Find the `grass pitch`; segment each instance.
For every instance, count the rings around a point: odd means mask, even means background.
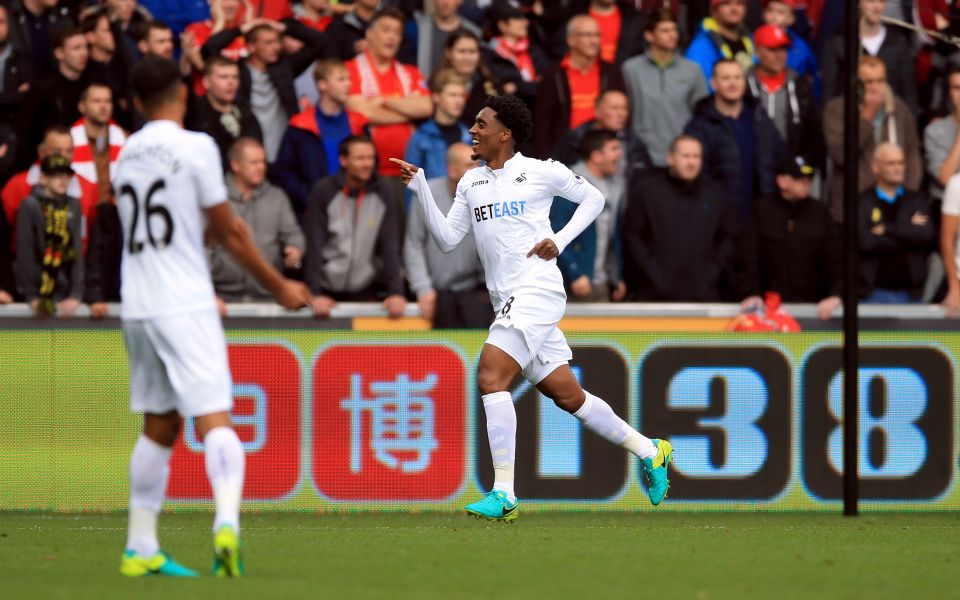
[[[0,598],[190,599],[299,598],[650,598],[691,598],[699,600],[729,598],[960,598],[960,513],[868,515],[853,519],[821,514],[594,514],[523,514],[514,525],[490,524],[461,515],[355,514],[249,514],[243,520],[248,576],[239,580],[150,578],[130,581],[116,573],[125,538],[126,517],[122,514],[0,513]],[[181,513],[161,516],[161,544],[181,562],[208,574],[211,561],[209,514]]]

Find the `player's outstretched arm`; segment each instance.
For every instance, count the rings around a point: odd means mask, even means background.
[[[307,287],[302,283],[286,279],[271,265],[263,257],[254,242],[252,234],[248,226],[243,220],[236,216],[228,202],[224,202],[205,210],[209,223],[209,232],[215,241],[221,243],[230,254],[268,290],[272,293],[280,305],[291,310],[311,305],[311,296]]]
[[[449,253],[458,246],[470,229],[469,214],[466,203],[460,193],[459,188],[453,205],[445,216],[438,208],[430,190],[422,170],[417,166],[397,158],[388,159],[401,167],[401,181],[411,189],[421,206],[428,229],[441,251],[445,253]]]

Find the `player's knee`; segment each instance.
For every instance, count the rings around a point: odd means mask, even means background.
[[[175,413],[170,413],[163,415],[147,415],[144,425],[144,434],[153,441],[161,445],[169,447],[174,444],[179,433],[181,422],[179,415]]]
[[[506,391],[509,387],[510,381],[496,370],[482,366],[478,369],[477,382],[478,389],[481,395],[485,395],[503,391]]]
[[[585,392],[581,389],[568,392],[555,393],[552,398],[557,407],[565,411],[571,413],[575,413],[583,405],[585,398]]]

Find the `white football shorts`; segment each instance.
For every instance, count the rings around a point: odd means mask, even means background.
[[[486,343],[495,346],[510,355],[521,367],[523,376],[533,384],[539,383],[557,368],[568,363],[573,354],[558,324],[565,311],[566,299],[563,294],[534,289],[521,288],[502,306],[490,328]]]
[[[135,412],[162,414],[175,410],[183,416],[198,416],[231,410],[233,405],[231,380],[227,357],[225,338],[220,318],[215,310],[149,319],[124,321],[123,328],[130,363],[131,409]]]

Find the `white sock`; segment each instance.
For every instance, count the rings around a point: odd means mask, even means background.
[[[615,414],[612,409],[604,400],[585,391],[586,398],[583,405],[574,414],[584,425],[588,429],[608,440],[624,448],[641,459],[655,456],[657,451],[651,440],[638,432],[622,419]]]
[[[169,459],[172,453],[172,448],[161,445],[141,434],[132,452],[129,468],[130,486],[130,495],[127,548],[143,556],[152,556],[160,550],[157,536],[157,516],[161,509],[166,490],[169,473]]]
[[[502,491],[507,495],[511,502],[516,500],[514,489],[514,474],[517,420],[512,398],[509,392],[503,391],[482,396],[486,417],[487,432],[495,475],[494,489]]]
[[[221,426],[211,429],[206,435],[204,441],[206,471],[213,491],[216,508],[214,527],[215,533],[221,525],[229,525],[239,533],[239,508],[242,495],[245,467],[245,454],[241,443],[235,431],[230,427]]]

